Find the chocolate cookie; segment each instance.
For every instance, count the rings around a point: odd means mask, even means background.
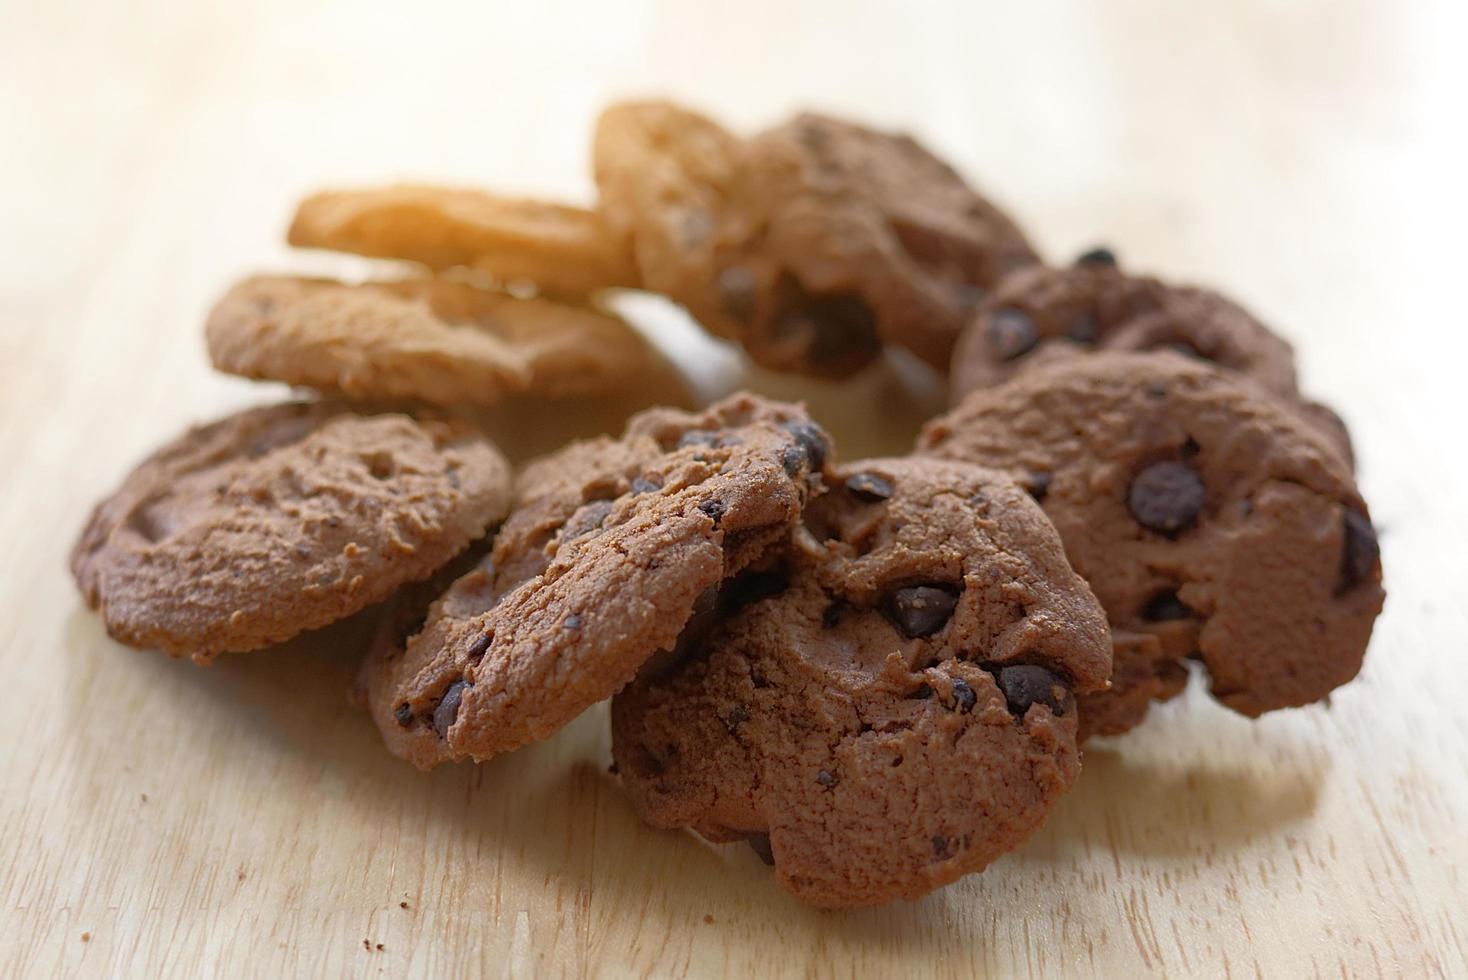
[[[739,340],[755,361],[774,369],[830,377],[847,376],[878,357],[884,343],[905,347],[946,372],[952,348],[976,297],[1008,271],[1037,260],[1015,223],[973,190],[953,169],[908,137],[886,134],[823,116],[805,114],[754,138],[742,149],[712,248],[713,262],[704,281],[716,286],[675,294],[709,330]]]
[[[1088,580],[1105,608],[1118,641],[1112,690],[1081,697],[1081,720],[1085,733],[1118,733],[1140,722],[1150,700],[1170,696],[1183,686],[1182,659],[1196,657],[1207,667],[1214,697],[1245,715],[1316,701],[1357,674],[1383,595],[1375,532],[1347,465],[1331,445],[1289,406],[1235,373],[1172,352],[1108,352],[1025,371],[1002,386],[973,392],[951,413],[928,424],[919,441],[919,452],[999,468],[1026,482],[1060,532],[1073,567]]]
[[[449,759],[482,759],[547,737],[592,704],[616,693],[651,656],[672,648],[689,620],[712,600],[720,585],[787,540],[809,497],[821,490],[828,440],[797,407],[737,395],[697,415],[658,408],[635,417],[620,440],[605,438],[571,446],[527,468],[518,484],[516,508],[496,539],[490,562],[462,577],[434,605],[423,628],[401,646],[366,663],[363,677],[372,713],[391,750],[424,769]]]
[[[278,380],[352,398],[385,401],[407,399],[445,406],[488,405],[514,393],[563,398],[631,389],[656,367],[658,355],[638,333],[618,317],[587,306],[514,296],[461,282],[427,278],[350,285],[330,280],[289,277],[254,277],[235,286],[215,306],[205,327],[209,351],[216,368],[247,377]]]
[[[1055,531],[1026,493],[1001,474],[962,463],[911,458],[871,460],[842,467],[830,493],[812,503],[790,553],[732,581],[719,621],[675,663],[651,667],[613,700],[613,757],[638,812],[654,826],[691,828],[714,842],[749,838],[773,862],[779,884],[806,902],[829,907],[863,906],[917,897],[982,867],[1028,838],[1079,772],[1073,692],[1097,690],[1109,675],[1110,645],[1104,614],[1083,581],[1068,566]]]
[[[678,298],[691,307],[707,309],[717,304],[717,283],[713,272],[718,224],[724,219],[727,198],[739,161],[742,142],[709,118],[665,100],[620,103],[607,108],[597,120],[593,149],[594,172],[599,193],[598,210],[607,229],[629,240],[643,288]]]
[[[994,386],[1037,361],[1048,363],[1054,355],[1101,350],[1175,349],[1246,374],[1281,397],[1298,398],[1294,357],[1290,345],[1237,305],[1217,293],[1199,288],[1169,285],[1152,278],[1128,275],[1111,262],[1085,257],[1070,268],[1031,267],[1007,276],[982,302],[954,352],[951,376],[952,403],[956,404],[970,391]]]
[[[497,450],[477,434],[456,425],[393,414],[360,416],[327,403],[297,403],[249,410],[188,432],[144,461],[96,508],[72,554],[71,569],[89,605],[100,610],[110,634],[121,642],[207,662],[219,653],[257,649],[340,619],[386,597],[402,584],[425,578],[460,552],[506,512],[511,492],[510,469]]]
[[[320,192],[300,202],[288,234],[290,244],[417,262],[437,271],[461,266],[486,274],[501,284],[529,281],[545,294],[577,298],[606,287],[637,285],[627,241],[608,232],[595,212],[536,200],[501,197],[476,190],[410,185],[383,188]]]

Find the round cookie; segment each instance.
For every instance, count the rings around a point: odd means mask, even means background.
[[[827,439],[799,408],[740,394],[697,414],[659,408],[634,417],[622,438],[577,443],[527,468],[518,483],[516,508],[496,539],[489,563],[462,577],[435,603],[421,632],[364,665],[363,684],[374,717],[391,751],[425,769],[450,759],[482,759],[545,738],[591,705],[616,693],[652,656],[672,648],[689,620],[711,602],[720,585],[787,540],[809,497],[821,491]]]
[[[1233,373],[1173,352],[1107,352],[1028,370],[998,387],[973,392],[951,413],[928,424],[919,440],[919,452],[999,468],[1027,483],[1057,527],[1074,568],[1088,580],[1108,614],[1117,642],[1112,690],[1080,698],[1083,734],[1121,732],[1141,721],[1150,700],[1176,694],[1184,680],[1180,661],[1193,656],[1207,667],[1214,697],[1245,715],[1316,701],[1357,675],[1383,595],[1376,535],[1347,465],[1331,445],[1289,406]]]
[[[1009,275],[983,300],[955,349],[951,372],[951,401],[955,405],[972,390],[993,387],[1036,362],[1048,363],[1057,355],[1100,350],[1178,349],[1248,375],[1280,397],[1298,398],[1294,357],[1290,345],[1241,308],[1217,293],[1194,287],[1169,285],[1152,278],[1128,275],[1111,263],[1088,255],[1071,268],[1031,267]]]
[[[543,294],[577,298],[604,288],[638,284],[626,240],[609,233],[596,213],[584,209],[534,200],[503,197],[476,190],[415,185],[399,185],[381,188],[319,192],[300,202],[287,235],[290,244],[421,263],[430,269],[469,268],[489,276],[501,284],[530,281]]]
[[[205,326],[209,353],[216,368],[247,377],[282,381],[356,399],[387,401],[409,399],[442,406],[489,405],[515,393],[562,399],[631,389],[657,367],[658,355],[634,329],[617,317],[590,307],[537,298],[518,298],[462,282],[430,278],[350,284],[297,277],[253,277],[233,287],[214,307]]]
[[[740,340],[754,360],[773,369],[837,378],[849,375],[878,357],[884,343],[906,347],[940,370],[947,370],[952,347],[977,295],[1011,269],[1038,261],[1016,224],[972,189],[953,169],[908,137],[887,134],[823,116],[805,114],[751,139],[742,151],[707,277],[717,287],[677,296],[710,331]]]
[[[813,503],[789,553],[735,580],[720,620],[675,663],[649,668],[613,700],[613,750],[618,771],[640,815],[657,827],[690,827],[713,842],[748,839],[773,862],[780,885],[803,900],[824,907],[864,906],[917,897],[984,866],[1028,837],[1080,772],[1073,691],[1098,690],[1110,672],[1110,643],[1104,614],[1083,581],[1070,569],[1053,528],[1027,494],[1003,475],[959,462],[906,458],[871,460],[842,467],[829,493]]]
[[[219,653],[258,649],[345,617],[389,595],[399,586],[431,575],[506,514],[511,492],[510,467],[494,447],[467,427],[391,414],[360,416],[328,403],[294,403],[245,411],[186,433],[145,460],[95,509],[71,555],[72,572],[88,604],[100,611],[110,634],[121,642],[207,662]]]
[[[593,145],[594,172],[599,194],[597,210],[608,230],[629,240],[643,288],[678,298],[688,306],[706,309],[718,300],[713,274],[715,234],[739,160],[742,142],[709,118],[671,102],[657,100],[621,103],[607,108],[597,120]]]

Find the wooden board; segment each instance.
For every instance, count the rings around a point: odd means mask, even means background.
[[[7,976],[801,975],[1468,976],[1468,590],[1463,423],[1464,94],[1464,4],[1364,2],[918,4],[643,2],[627,4],[421,3],[395,15],[344,0],[211,3],[0,2],[0,542],[0,974]],[[1325,705],[1246,722],[1191,692],[1135,733],[1088,749],[1083,780],[1032,842],[986,871],[919,903],[845,915],[809,911],[782,895],[750,851],[642,828],[609,775],[604,710],[591,711],[550,743],[486,764],[419,774],[387,755],[343,694],[363,628],[360,622],[207,670],[115,646],[77,600],[63,558],[88,507],[141,453],[182,426],[280,393],[210,374],[201,350],[201,312],[234,277],[259,269],[359,270],[355,263],[288,254],[280,238],[294,198],[318,186],[419,177],[589,200],[585,155],[593,111],[615,95],[668,91],[752,126],[807,103],[919,131],[1016,211],[1057,259],[1104,239],[1133,267],[1219,284],[1297,342],[1310,391],[1341,406],[1357,434],[1363,486],[1382,526],[1390,597],[1363,676]],[[838,430],[846,455],[901,447],[933,402],[880,371],[843,390],[812,390],[816,412]],[[663,308],[646,320],[711,393],[745,383],[787,395],[800,383],[754,375]],[[530,425],[521,413],[521,452],[594,421]]]

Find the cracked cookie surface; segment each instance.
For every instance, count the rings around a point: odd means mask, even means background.
[[[1086,586],[1067,565],[1059,540],[1036,504],[1007,477],[967,464],[910,458],[870,460],[841,467],[828,494],[811,503],[794,547],[728,583],[713,622],[685,639],[682,659],[650,666],[613,701],[614,758],[637,812],[658,827],[689,827],[713,841],[748,839],[773,863],[780,885],[805,901],[828,907],[861,906],[914,898],[986,865],[1030,835],[1079,772],[1073,692],[1097,689],[1110,672],[1110,645],[1104,615]]]
[[[1176,695],[1186,681],[1183,660],[1196,657],[1207,668],[1214,698],[1246,716],[1316,701],[1357,675],[1383,595],[1377,538],[1348,466],[1336,448],[1287,404],[1233,373],[1173,352],[1108,352],[1034,368],[997,387],[973,392],[952,412],[928,424],[919,440],[919,452],[999,468],[1029,486],[1060,533],[1073,567],[1089,581],[1108,614],[1117,643],[1112,688],[1079,699],[1083,734],[1123,732],[1141,721],[1151,701]]]
[[[650,345],[621,318],[586,305],[515,296],[457,281],[427,278],[348,284],[331,280],[294,277],[253,277],[235,286],[216,304],[205,327],[210,357],[218,369],[252,378],[276,380],[350,398],[383,401],[407,399],[442,406],[489,405],[516,394],[561,398],[625,391],[665,365]]]
[[[516,506],[496,538],[490,559],[455,582],[432,606],[420,631],[387,644],[364,666],[361,685],[372,713],[391,751],[424,768],[452,759],[482,759],[547,737],[592,704],[611,696],[649,659],[673,648],[685,627],[723,583],[787,541],[809,498],[821,492],[829,442],[800,408],[741,394],[697,414],[659,408],[634,417],[623,436],[578,443],[528,466],[518,482]]]
[[[400,585],[427,577],[505,515],[511,492],[510,468],[498,451],[473,430],[398,414],[356,415],[335,404],[302,402],[249,410],[189,431],[148,457],[95,509],[72,553],[71,569],[88,604],[100,611],[110,634],[121,642],[207,662],[221,652],[253,650],[333,622],[386,597]]]

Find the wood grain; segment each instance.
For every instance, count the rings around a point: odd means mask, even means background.
[[[0,740],[0,974],[7,976],[722,975],[1468,976],[1468,591],[1463,408],[1464,63],[1462,2],[1053,2],[1006,5],[714,2],[416,4],[402,11],[332,0],[228,4],[0,1],[0,455],[9,470],[0,502]],[[1382,526],[1390,596],[1363,676],[1324,705],[1247,722],[1191,692],[1135,733],[1088,750],[1082,782],[1029,844],[983,873],[915,904],[845,915],[809,911],[780,894],[750,852],[641,828],[608,774],[604,710],[590,712],[552,742],[490,763],[419,774],[389,757],[342,695],[364,624],[351,622],[279,649],[202,669],[114,646],[80,605],[62,566],[88,506],[145,450],[189,422],[280,394],[209,373],[199,337],[203,309],[233,278],[259,269],[360,270],[359,263],[288,253],[280,240],[293,200],[317,187],[414,177],[589,200],[586,153],[591,114],[609,97],[673,92],[748,126],[809,104],[919,131],[1014,209],[1056,258],[1104,239],[1131,265],[1228,289],[1297,342],[1311,391],[1343,408],[1357,435],[1364,489]],[[809,392],[849,455],[899,447],[934,400],[881,369],[848,389]],[[709,393],[744,383],[789,395],[799,384],[755,374],[656,303],[638,311]],[[595,423],[580,415],[540,424],[524,409],[503,419],[521,454]]]

